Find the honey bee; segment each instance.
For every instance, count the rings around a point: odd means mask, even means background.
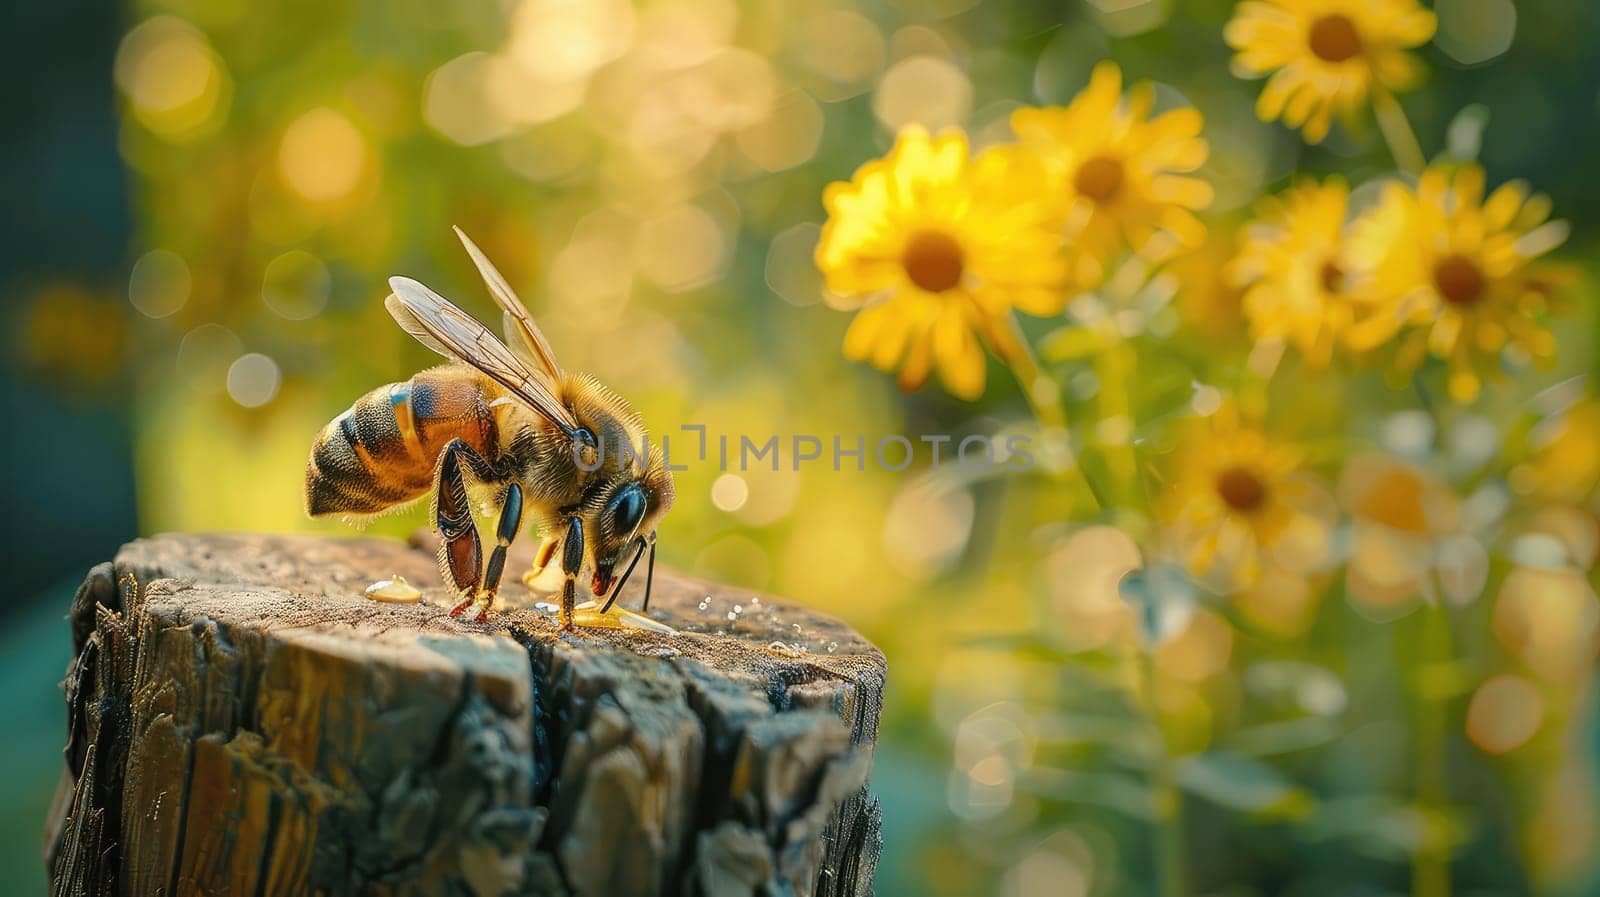
[[[419,372],[407,381],[376,387],[325,426],[314,440],[306,472],[306,508],[311,517],[342,515],[356,519],[386,511],[432,494],[430,517],[442,538],[438,561],[444,580],[458,592],[453,617],[477,605],[477,620],[485,620],[502,580],[507,551],[527,510],[544,539],[524,580],[530,584],[559,554],[562,574],[560,620],[564,629],[573,629],[580,571],[591,570],[589,586],[602,614],[609,611],[647,548],[649,553],[644,603],[647,611],[654,567],[657,525],[674,500],[674,485],[662,448],[648,445],[645,428],[628,402],[587,374],[565,372],[520,299],[480,249],[457,227],[456,232],[503,312],[505,340],[427,286],[406,277],[392,277],[386,308],[405,331],[452,363]],[[497,510],[496,543],[486,565],[473,513],[474,501]],[[620,578],[615,573],[630,549],[633,554]]]

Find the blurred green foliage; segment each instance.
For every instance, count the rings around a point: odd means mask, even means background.
[[[769,436],[1002,433],[1026,425],[1029,405],[996,365],[978,405],[929,391],[908,396],[838,353],[847,318],[827,310],[813,263],[824,187],[888,148],[899,125],[964,126],[978,145],[1003,139],[1016,106],[1068,102],[1103,57],[1158,83],[1162,107],[1192,104],[1205,116],[1213,232],[1224,233],[1294,174],[1341,172],[1355,185],[1394,169],[1377,128],[1337,130],[1318,148],[1253,114],[1258,85],[1232,77],[1221,29],[1235,8],[1224,0],[1015,4],[953,0],[747,2],[360,2],[139,0],[113,67],[136,215],[125,286],[67,269],[23,298],[15,368],[35,389],[88,402],[129,389],[141,529],[346,529],[303,517],[302,470],[313,433],[364,391],[438,362],[393,325],[381,306],[388,275],[415,275],[487,320],[491,308],[449,225],[471,233],[523,294],[567,367],[591,372],[631,400],[658,433],[692,422],[716,434]],[[1599,887],[1593,654],[1557,678],[1533,675],[1495,622],[1581,636],[1592,622],[1594,572],[1510,590],[1533,609],[1508,611],[1501,585],[1527,565],[1498,552],[1481,595],[1450,609],[1414,605],[1381,620],[1348,601],[1338,575],[1274,584],[1263,608],[1164,581],[1159,563],[1117,585],[1141,550],[1088,517],[1135,533],[1149,524],[1119,507],[1094,512],[1081,484],[1043,476],[933,477],[924,454],[909,471],[689,467],[661,539],[668,564],[837,612],[884,647],[893,672],[876,781],[887,811],[881,894],[1375,894],[1445,889],[1476,894],[1581,894]],[[1529,177],[1574,227],[1564,256],[1584,260],[1600,232],[1600,184],[1587,171],[1600,128],[1593,73],[1600,60],[1596,9],[1584,0],[1554,0],[1505,14],[1493,0],[1439,2],[1440,38],[1421,51],[1431,75],[1403,101],[1424,147],[1482,161],[1492,183]],[[1157,456],[1171,447],[1159,423],[1188,412],[1195,385],[1227,380],[1246,350],[1236,311],[1221,307],[1209,333],[1185,309],[1182,329],[1143,335],[1124,401],[1148,424],[1135,443]],[[1306,442],[1323,472],[1385,440],[1418,402],[1371,374],[1273,384],[1274,426]],[[1529,461],[1526,433],[1564,425],[1539,390],[1593,370],[1596,315],[1588,292],[1560,332],[1561,363],[1431,430],[1417,463],[1449,469],[1452,432],[1486,419],[1510,469]],[[1041,348],[1079,439],[1106,416],[1084,359],[1095,350],[1058,330]],[[1540,701],[1532,731],[1514,745],[1469,736],[1469,707],[1489,680],[1517,680],[1490,695],[1487,727]],[[7,649],[7,680],[41,694],[60,665]],[[61,730],[38,710],[20,754],[33,759]],[[1109,635],[1133,606],[1147,624],[1133,651]],[[424,522],[416,509],[376,521],[370,531],[400,536]],[[1115,481],[1117,458],[1084,456],[1090,480]],[[1182,620],[1157,605],[1175,591],[1186,595]],[[1483,482],[1465,475],[1448,482],[1464,496]]]

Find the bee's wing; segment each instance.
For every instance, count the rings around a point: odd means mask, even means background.
[[[567,432],[575,431],[579,425],[572,413],[556,397],[551,377],[530,370],[512,354],[510,350],[481,323],[423,284],[406,277],[392,277],[389,282],[394,292],[385,302],[386,307],[401,327],[429,348],[447,357],[466,363],[493,379],[520,400]]]
[[[533,361],[553,378],[560,378],[561,370],[551,347],[525,307],[503,276],[474,242],[457,226],[454,230],[465,247],[486,283],[495,301],[504,312],[504,330],[508,341],[515,347],[519,342],[525,346]]]

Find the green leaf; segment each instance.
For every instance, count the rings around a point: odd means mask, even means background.
[[[1077,648],[1060,646],[1026,633],[995,633],[975,636],[964,640],[964,646],[978,650],[1001,651],[1011,653],[1016,659],[1029,659],[1053,663],[1103,666],[1114,659],[1100,646]]]
[[[1145,720],[1129,714],[1093,713],[1057,713],[1037,716],[1035,720],[1037,737],[1041,742],[1056,745],[1093,745],[1115,748],[1119,753],[1139,758],[1141,767],[1156,755],[1157,749],[1149,723]]]
[[[1309,794],[1291,783],[1273,767],[1245,756],[1223,751],[1213,751],[1181,759],[1177,765],[1177,781],[1185,789],[1198,796],[1237,811],[1283,818],[1302,818],[1310,812],[1313,802]]]
[[[1040,355],[1048,362],[1060,362],[1084,359],[1098,353],[1106,346],[1102,336],[1092,328],[1068,326],[1056,330],[1044,336],[1041,340],[1039,348]]]
[[[1227,740],[1227,747],[1238,754],[1250,757],[1263,757],[1295,752],[1326,744],[1341,735],[1341,728],[1337,722],[1326,717],[1310,716],[1246,727],[1233,733]]]
[[[1035,769],[1028,772],[1019,783],[1023,789],[1037,796],[1071,803],[1097,806],[1123,814],[1136,820],[1148,822],[1156,819],[1155,802],[1144,781],[1130,776],[1059,769]]]
[[[1446,129],[1446,154],[1453,160],[1459,162],[1471,162],[1477,159],[1481,148],[1483,135],[1489,123],[1490,115],[1489,109],[1486,105],[1475,103],[1462,108],[1454,117]]]
[[[1371,856],[1398,861],[1431,843],[1453,853],[1470,843],[1478,827],[1472,808],[1462,805],[1428,807],[1400,801],[1386,795],[1370,794],[1332,798],[1319,807],[1315,817],[1299,829],[1302,835],[1314,841],[1342,840]]]

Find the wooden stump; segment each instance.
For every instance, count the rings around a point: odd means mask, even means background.
[[[651,614],[681,634],[602,630],[560,633],[552,614],[527,606],[506,609],[482,624],[450,619],[429,547],[387,540],[251,535],[167,535],[132,543],[90,573],[72,606],[73,661],[64,683],[69,709],[67,764],[50,822],[46,853],[55,894],[447,894],[452,895],[869,894],[880,843],[880,808],[865,788],[885,678],[882,653],[835,619],[658,569]],[[421,604],[382,604],[362,596],[364,586],[394,573],[423,588]],[[532,603],[520,583],[505,588],[508,603]],[[525,569],[527,544],[508,568]]]

